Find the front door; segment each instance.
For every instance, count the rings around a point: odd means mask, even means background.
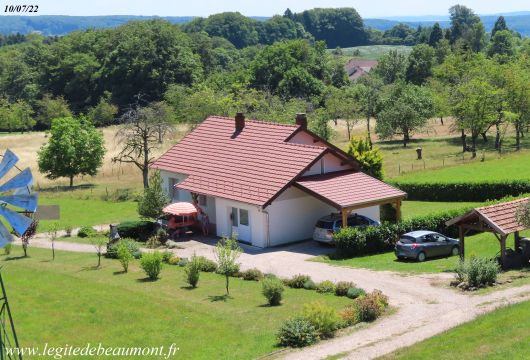
[[[237,234],[237,240],[244,242],[251,243],[251,237],[249,219],[249,214],[248,210],[231,207],[231,216],[232,234]]]

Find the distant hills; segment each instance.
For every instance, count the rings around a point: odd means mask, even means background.
[[[39,16],[0,16],[0,34],[40,32],[44,35],[63,35],[72,31],[90,28],[110,28],[118,26],[132,20],[146,20],[156,18],[152,16],[131,16],[123,15],[101,16],[72,16],[50,15],[41,15]],[[425,15],[427,16],[411,16],[391,17],[380,19],[364,19],[365,25],[382,31],[387,30],[399,23],[404,23],[412,27],[425,26],[431,26],[438,21],[442,27],[449,27],[449,20],[447,16]],[[530,10],[510,13],[480,16],[487,31],[490,31],[499,15],[504,15],[509,28],[518,32],[525,36],[530,37]],[[193,16],[161,17],[171,22],[179,24],[188,22],[192,20]],[[258,20],[265,20],[269,18],[257,16],[252,18]]]

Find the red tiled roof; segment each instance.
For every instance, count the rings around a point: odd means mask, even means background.
[[[507,235],[519,231],[527,229],[518,223],[516,216],[517,210],[522,203],[529,200],[529,198],[523,198],[507,202],[477,208],[461,216],[447,222],[447,225],[452,225],[466,222],[475,221],[479,218],[489,225],[494,230],[502,235]]]
[[[397,198],[402,198],[407,195],[400,190],[361,172],[342,172],[307,177],[297,180],[296,185],[306,191],[322,198],[334,206],[338,208],[364,204]]]
[[[190,133],[157,160],[151,167],[189,175],[183,182],[179,183],[176,187],[190,191],[263,206],[280,192],[301,173],[320,158],[328,150],[324,147],[289,143],[283,141],[299,128],[295,125],[288,125],[250,120],[245,120],[245,126],[239,134],[234,134],[235,123],[233,118],[217,117],[209,117]]]
[[[353,81],[365,74],[369,72],[374,67],[379,63],[375,60],[365,60],[351,59],[344,67],[347,74],[352,81]]]

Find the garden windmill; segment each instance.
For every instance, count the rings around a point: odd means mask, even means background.
[[[31,192],[31,186],[33,179],[29,167],[21,171],[16,165],[19,159],[14,153],[7,149],[4,154],[0,163],[0,180],[14,168],[20,172],[0,185],[0,214],[6,222],[10,224],[16,234],[20,236],[26,232],[33,222],[32,217],[37,208],[37,194]],[[6,349],[20,348],[18,342],[12,317],[1,272],[0,273],[0,285],[1,289],[0,300],[0,360],[7,359],[22,359],[21,355],[17,353],[8,353]],[[14,238],[3,222],[0,222],[0,247],[4,247],[9,243],[13,242]],[[18,211],[12,209],[12,208],[21,209]]]

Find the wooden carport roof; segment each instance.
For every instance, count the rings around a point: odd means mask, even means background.
[[[523,203],[529,201],[530,198],[523,198],[507,202],[476,208],[463,215],[450,220],[446,222],[447,226],[455,225],[459,227],[460,243],[460,254],[463,259],[464,255],[464,237],[470,230],[482,232],[491,232],[495,234],[500,242],[501,246],[501,259],[504,264],[506,252],[506,239],[508,235],[514,233],[515,235],[516,248],[518,247],[519,235],[519,231],[527,229],[517,221],[517,211]]]

